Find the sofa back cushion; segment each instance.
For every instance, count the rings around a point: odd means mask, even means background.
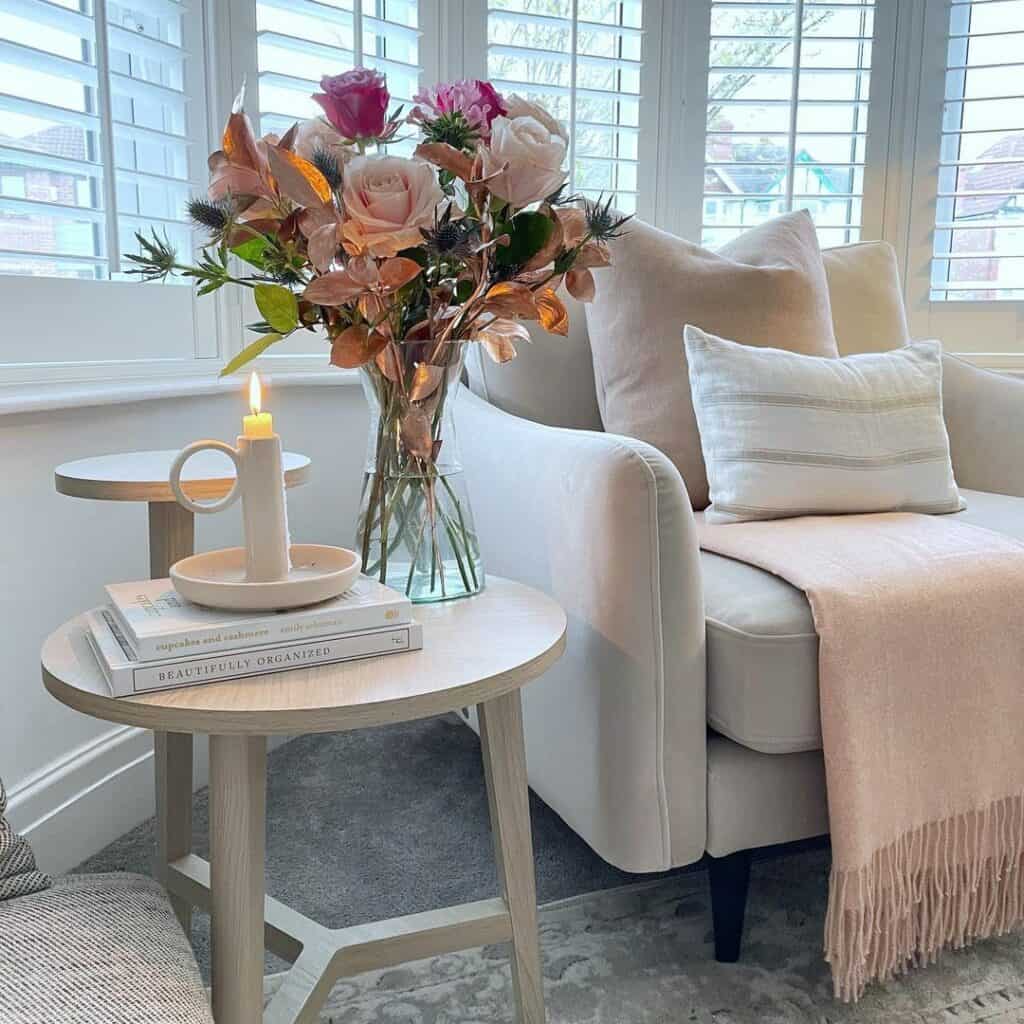
[[[16,897],[26,895],[50,887],[51,881],[48,876],[37,870],[34,855],[26,840],[15,832],[6,817],[7,799],[2,779],[0,779],[0,902]]]
[[[813,222],[803,210],[753,228],[714,252],[634,220],[612,245],[612,266],[596,271],[597,295],[587,312],[598,399],[605,429],[649,442],[666,454],[679,469],[695,509],[708,505],[708,486],[690,391],[681,330],[686,323],[748,345],[776,347],[807,355],[837,356],[826,278]]]
[[[519,356],[512,362],[497,366],[477,345],[470,346],[466,363],[471,390],[504,411],[537,422],[576,429],[603,430],[594,377],[594,366],[583,305],[562,292],[562,297],[570,313],[569,337],[552,336],[531,323],[532,344],[519,346]],[[841,355],[886,350],[909,340],[894,251],[888,242],[871,241],[822,250],[829,292],[833,329]]]

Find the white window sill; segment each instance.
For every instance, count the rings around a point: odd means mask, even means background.
[[[50,383],[19,383],[0,385],[0,416],[14,414],[74,408],[85,408],[143,401],[239,392],[244,388],[244,374],[221,379],[214,374],[201,375],[184,373],[154,378],[113,381],[58,381]],[[317,370],[284,370],[277,372],[261,367],[261,374],[271,387],[316,386],[351,387],[360,385],[358,372],[328,368]]]

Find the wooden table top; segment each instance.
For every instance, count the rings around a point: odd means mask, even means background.
[[[540,675],[563,654],[567,619],[561,607],[550,597],[528,586],[489,575],[484,591],[472,597],[437,604],[414,606],[414,616],[423,626],[424,648],[416,651],[241,680],[234,680],[125,698],[113,698],[86,637],[84,616],[67,622],[48,638],[41,653],[44,686],[62,703],[97,718],[167,732],[265,735],[341,731],[432,716],[483,702],[518,688]]]
[[[102,500],[159,502],[175,502],[168,482],[171,465],[179,450],[129,452],[88,458],[62,464],[55,469],[55,488],[60,493],[77,497]],[[216,499],[226,494],[235,478],[235,465],[222,454],[209,450],[196,453],[186,462],[181,477],[187,494],[195,500]],[[284,452],[283,457],[285,484],[289,487],[299,486],[309,480],[311,460],[303,454]]]

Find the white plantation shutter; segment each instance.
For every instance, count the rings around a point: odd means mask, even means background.
[[[191,247],[191,232],[184,220],[188,194],[205,183],[203,107],[191,75],[201,63],[201,28],[177,0],[4,0],[0,5],[0,273],[90,279],[116,278],[125,270],[124,252],[138,250],[133,233],[156,228],[182,250]]]
[[[408,112],[421,75],[419,13],[420,0],[256,0],[260,126],[263,132],[283,132],[298,119],[321,115],[323,110],[311,99],[323,75],[337,75],[360,65],[386,73],[393,107],[402,104]]]
[[[590,198],[613,196],[616,207],[626,212],[635,212],[639,190],[640,82],[643,40],[643,0],[493,0],[487,13],[488,76],[500,92],[517,94],[541,104],[568,126],[571,136],[569,160],[571,190]]]
[[[1024,300],[1024,22],[1023,0],[952,0],[949,13],[949,30],[929,297],[933,301]]]
[[[868,131],[868,108],[875,16],[874,0],[839,0],[829,3],[812,0],[713,0],[711,7],[703,213],[703,237],[706,244],[720,245],[746,228],[793,209],[809,209],[816,223],[820,240],[825,246],[858,240],[860,234]]]

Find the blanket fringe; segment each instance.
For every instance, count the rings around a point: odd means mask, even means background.
[[[1024,911],[1024,793],[996,801],[985,808],[919,826],[874,853],[869,864],[856,870],[831,870],[825,933],[825,957],[831,966],[836,998],[856,1002],[869,982],[891,979],[912,967],[932,963],[944,948],[961,948],[979,939],[1004,934],[1021,924]]]

